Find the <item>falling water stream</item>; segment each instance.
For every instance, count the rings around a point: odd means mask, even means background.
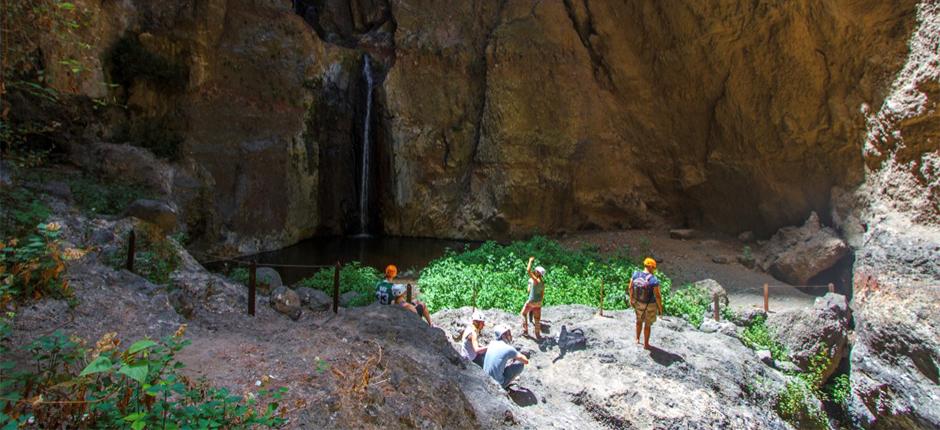
[[[362,141],[362,159],[359,206],[360,218],[360,234],[364,235],[368,234],[368,214],[370,175],[370,161],[371,145],[370,128],[372,105],[373,79],[370,57],[366,54],[363,58],[363,75],[366,85],[366,97]]]

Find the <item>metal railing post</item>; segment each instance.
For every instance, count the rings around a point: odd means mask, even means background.
[[[764,300],[763,305],[764,311],[765,313],[769,313],[769,288],[768,284],[764,284],[763,296]]]
[[[334,267],[333,288],[333,306],[332,308],[335,315],[338,311],[339,301],[339,281],[341,265],[337,260]]]
[[[249,267],[249,274],[248,297],[248,313],[251,317],[255,315],[256,295],[256,262],[251,260]]]
[[[131,272],[135,271],[134,270],[134,266],[136,249],[136,237],[135,230],[131,229],[128,240],[128,248],[126,265],[126,269]]]

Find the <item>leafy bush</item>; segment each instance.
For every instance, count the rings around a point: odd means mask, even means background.
[[[353,291],[358,293],[357,297],[350,302],[350,306],[365,306],[375,301],[375,286],[382,278],[381,274],[374,268],[362,265],[358,262],[353,262],[342,267],[340,271],[340,294]],[[310,277],[303,279],[297,283],[295,287],[306,287],[320,290],[332,295],[334,268],[320,270]]]
[[[148,339],[137,341],[124,350],[118,348],[119,342],[113,333],[107,334],[98,341],[94,349],[84,349],[79,340],[67,337],[60,332],[39,338],[27,347],[33,361],[28,367],[36,372],[14,372],[12,362],[0,363],[0,429],[15,428],[30,423],[38,428],[130,428],[136,430],[147,428],[237,428],[276,427],[285,422],[277,414],[278,403],[286,389],[259,393],[273,402],[257,406],[256,400],[231,394],[226,389],[210,387],[204,382],[194,383],[179,372],[185,366],[174,357],[190,342],[182,339],[183,327],[176,334],[157,342]],[[8,336],[10,329],[6,321],[0,321],[0,337]],[[5,357],[7,352],[0,347],[0,352]]]
[[[848,374],[842,374],[833,378],[830,383],[823,387],[823,392],[828,399],[845,408],[851,395],[851,386],[849,376]]]
[[[11,239],[6,243],[0,242],[0,309],[10,301],[36,299],[46,296],[70,299],[71,295],[67,281],[62,278],[62,274],[65,269],[64,258],[59,240],[60,226],[54,223],[37,225],[35,232],[23,240]]]
[[[460,253],[449,251],[445,256],[430,263],[420,274],[422,298],[433,312],[443,309],[474,305],[482,309],[496,308],[516,313],[525,303],[528,275],[524,272],[528,256],[536,256],[536,263],[547,267],[544,305],[579,304],[597,307],[600,297],[601,282],[604,286],[604,309],[627,309],[626,290],[631,274],[641,266],[631,262],[626,251],[603,257],[596,248],[587,247],[579,250],[567,249],[555,241],[538,236],[526,241],[516,241],[504,246],[490,241],[473,250],[466,249]],[[658,271],[665,314],[684,317],[697,326],[701,321],[708,305],[707,293],[700,289],[688,287],[673,293],[671,289],[671,279]]]
[[[708,292],[704,288],[689,284],[673,293],[671,292],[669,286],[660,287],[663,298],[664,313],[667,315],[678,316],[686,320],[691,324],[696,327],[700,326],[711,302]]]
[[[149,197],[152,193],[144,187],[136,185],[110,181],[105,181],[83,176],[81,177],[70,177],[66,179],[75,200],[79,207],[85,211],[97,214],[116,215],[120,214],[133,202],[138,199]]]
[[[228,276],[232,281],[246,285],[249,283],[249,272],[247,268],[239,266],[233,269],[229,272]]]
[[[774,360],[785,360],[789,357],[786,349],[780,342],[776,340],[773,331],[766,324],[766,317],[762,315],[753,319],[750,325],[748,325],[742,333],[741,340],[744,345],[752,349],[765,349],[770,351]]]
[[[805,379],[796,377],[787,382],[785,387],[778,396],[775,406],[778,415],[796,428],[803,429],[825,429],[830,428],[825,414],[814,397],[814,389]]]
[[[4,187],[0,192],[0,238],[7,237],[21,237],[33,231],[38,224],[45,221],[51,213],[48,206],[40,200],[36,194],[23,187],[13,188]]]
[[[135,230],[137,231],[134,271],[154,283],[167,286],[171,280],[171,275],[178,267],[180,263],[180,258],[177,252],[176,244],[164,234],[159,228],[151,226]],[[127,260],[127,245],[109,255],[107,260],[113,268],[120,269],[125,267]]]

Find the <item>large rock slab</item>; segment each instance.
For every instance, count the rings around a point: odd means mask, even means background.
[[[803,371],[809,370],[811,362],[817,354],[824,355],[825,359],[821,380],[825,382],[838,366],[847,353],[849,329],[849,311],[845,295],[830,293],[823,297],[817,298],[812,308],[786,311],[778,313],[771,313],[767,319],[767,325],[773,329],[779,341],[787,348],[794,363]]]
[[[794,285],[806,285],[810,279],[828,269],[834,265],[849,252],[849,248],[836,232],[830,228],[821,226],[817,213],[813,212],[801,227],[785,227],[780,229],[764,247],[763,252],[765,257],[761,264],[762,268],[770,273],[776,278]]]
[[[173,204],[163,201],[147,199],[138,199],[130,204],[125,211],[126,215],[132,216],[155,225],[161,229],[164,233],[172,233],[177,229],[178,219],[178,213],[177,208]]]

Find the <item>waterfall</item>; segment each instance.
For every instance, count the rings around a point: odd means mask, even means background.
[[[366,85],[366,96],[362,140],[362,159],[359,208],[360,216],[360,234],[368,234],[368,214],[370,175],[370,162],[371,146],[370,129],[372,105],[373,79],[370,58],[367,53],[363,58],[363,75]]]

